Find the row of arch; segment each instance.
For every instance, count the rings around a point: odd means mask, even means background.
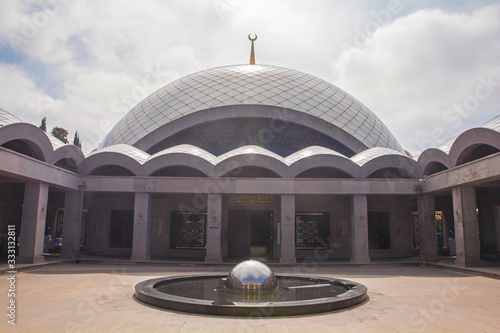
[[[223,155],[216,157],[196,147],[185,145],[170,148],[151,156],[137,148],[126,145],[116,145],[99,150],[86,157],[78,147],[71,145],[65,145],[33,125],[25,123],[15,123],[0,127],[0,145],[39,160],[73,172],[85,175],[132,176],[171,176],[218,177],[231,176],[301,178],[418,178],[429,175],[496,153],[500,151],[500,132],[495,129],[481,127],[468,130],[453,140],[449,147],[444,149],[432,148],[425,150],[416,160],[393,150],[378,147],[369,149],[350,158],[324,147],[310,147],[284,158],[258,146],[249,146],[241,147]]]
[[[321,147],[310,147],[284,158],[258,146],[246,146],[238,148],[220,156],[216,157],[194,146],[184,145],[170,148],[149,157],[135,147],[124,145],[115,145],[97,152],[87,157],[81,173],[88,175],[119,175],[142,176],[180,176],[237,177],[318,178],[367,178],[379,175],[383,178],[416,178],[416,162],[412,159],[395,151],[385,148],[373,148],[366,151],[370,157],[366,161],[360,153],[352,158],[348,158],[329,149]]]
[[[426,176],[468,163],[469,162],[500,152],[500,132],[495,129],[482,127],[467,130],[455,138],[450,140],[446,145],[442,145],[441,149],[437,148],[430,148],[425,150],[418,156],[417,163],[419,171],[419,176]]]

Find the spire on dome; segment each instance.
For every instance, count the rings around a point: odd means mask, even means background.
[[[252,42],[251,47],[250,64],[251,65],[255,65],[255,61],[254,46],[254,41],[257,40],[257,36],[254,32],[253,34],[254,36],[252,39],[252,33],[248,35],[248,39]]]

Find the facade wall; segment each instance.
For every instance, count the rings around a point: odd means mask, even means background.
[[[84,252],[90,254],[117,256],[130,256],[132,252],[132,247],[115,247],[111,246],[111,234],[117,231],[111,229],[111,219],[112,211],[134,211],[134,193],[85,193],[83,205],[83,208],[88,210],[87,224],[87,244]]]
[[[296,259],[303,259],[311,258],[316,260],[319,259],[348,259],[351,253],[350,248],[350,197],[346,196],[310,195],[296,195],[296,213],[321,213],[325,212],[329,214],[330,224],[330,232],[327,239],[328,247],[325,249],[316,250],[296,249]]]
[[[7,235],[8,225],[15,225],[18,232],[21,230],[22,207],[24,194],[24,183],[0,183],[0,256],[4,256],[7,255]]]
[[[413,247],[413,219],[412,215],[414,211],[418,210],[417,205],[417,196],[380,196],[368,195],[368,211],[369,217],[371,212],[386,212],[389,216],[389,237],[390,245],[388,249],[369,249],[370,258],[395,257],[418,256],[418,250]],[[368,221],[370,231],[370,218]]]
[[[171,247],[172,216],[172,212],[190,212],[207,213],[207,199],[206,195],[196,194],[156,194],[152,196],[151,219],[150,254],[152,258],[194,258],[201,259],[205,258],[206,249],[175,249]]]

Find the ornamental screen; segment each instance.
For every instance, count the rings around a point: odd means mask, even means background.
[[[328,245],[328,237],[330,232],[329,217],[329,213],[297,213],[295,216],[295,245],[296,249],[325,249]]]
[[[206,244],[206,213],[198,212],[172,212],[171,219],[171,248],[176,249],[204,249]]]
[[[419,215],[417,211],[412,212],[413,228],[413,238],[414,248],[419,248],[420,242],[419,235],[420,237],[419,224]],[[445,227],[444,222],[444,215],[442,211],[436,211],[435,213],[436,229],[436,234],[439,235],[439,233],[442,237],[446,236],[444,234]]]
[[[86,210],[82,210],[81,224],[80,231],[80,247],[85,247],[86,243],[86,231],[87,221],[88,211]],[[55,237],[59,237],[59,238],[63,237],[63,228],[64,214],[64,210],[63,208],[59,208],[56,213],[56,224]]]

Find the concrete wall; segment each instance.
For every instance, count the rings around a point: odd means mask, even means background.
[[[370,258],[393,257],[418,256],[418,250],[413,248],[413,227],[412,212],[418,210],[417,205],[417,196],[368,196],[368,213],[373,212],[388,212],[390,221],[390,249],[369,249]]]
[[[350,196],[319,195],[296,195],[296,212],[308,212],[312,213],[317,212],[324,212],[329,213],[330,221],[330,225],[329,248],[322,250],[314,250],[296,249],[296,259],[310,259],[318,261],[330,259],[340,259],[338,258],[348,259],[350,255],[350,202]]]
[[[205,258],[206,249],[172,249],[170,245],[171,217],[171,213],[177,211],[206,213],[207,209],[207,199],[206,195],[192,194],[159,194],[152,196],[151,228],[150,249],[150,254],[152,258],[197,258],[201,259]]]
[[[132,252],[132,248],[113,248],[109,246],[111,229],[110,222],[112,210],[134,210],[134,193],[85,193],[84,199],[83,208],[88,210],[87,241],[86,248],[82,250],[84,253],[115,256],[130,256]]]
[[[7,255],[7,235],[8,225],[15,225],[18,237],[21,229],[22,208],[24,193],[24,184],[20,183],[2,183],[0,186],[0,257]]]

